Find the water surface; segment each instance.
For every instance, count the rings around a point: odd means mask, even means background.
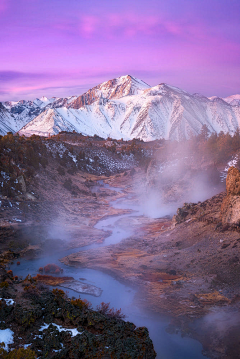
[[[132,209],[131,213],[109,217],[98,222],[95,227],[104,230],[111,230],[112,234],[101,244],[95,244],[80,248],[76,248],[57,252],[53,249],[52,253],[49,253],[43,257],[29,260],[21,259],[21,265],[17,266],[16,262],[10,266],[14,273],[25,278],[28,274],[35,276],[38,272],[39,267],[42,267],[49,263],[55,263],[64,269],[64,276],[70,276],[89,284],[100,287],[103,291],[100,297],[95,297],[85,294],[81,294],[81,299],[86,299],[92,303],[94,308],[102,302],[110,302],[110,306],[117,309],[121,308],[123,313],[127,316],[126,320],[133,322],[136,326],[146,326],[149,332],[159,359],[202,359],[207,358],[201,354],[202,349],[202,345],[197,341],[188,337],[183,337],[179,334],[170,334],[166,332],[166,328],[170,322],[170,318],[161,315],[145,313],[137,307],[134,301],[134,296],[136,292],[134,289],[120,282],[108,274],[95,270],[84,268],[78,268],[67,266],[59,262],[59,259],[72,253],[117,243],[133,234],[130,229],[123,229],[118,225],[118,221],[122,218],[130,216],[139,216],[143,214],[136,204],[130,202],[131,196],[126,196],[125,198],[121,198],[111,203],[115,208]],[[71,297],[78,297],[79,294],[72,290],[63,289]],[[100,185],[103,185],[110,190],[114,190],[118,192],[122,192],[122,188],[114,188],[101,182]]]

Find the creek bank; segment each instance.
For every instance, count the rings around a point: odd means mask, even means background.
[[[70,358],[124,358],[128,357],[137,359],[140,358],[152,359],[156,357],[152,342],[149,336],[147,328],[143,327],[138,328],[132,323],[126,322],[119,318],[117,311],[109,315],[89,309],[88,303],[78,299],[76,300],[67,298],[62,290],[55,289],[51,292],[35,280],[29,276],[24,281],[14,280],[8,272],[2,267],[0,268],[1,282],[6,284],[0,286],[0,329],[10,328],[14,333],[14,343],[9,345],[10,349],[14,348],[17,349],[29,345],[29,349],[33,350],[37,354],[38,358],[53,358],[57,359]],[[11,302],[7,301],[7,297],[13,299]]]
[[[202,349],[201,344],[189,338],[183,338],[179,335],[168,335],[165,331],[167,323],[160,315],[156,321],[156,316],[145,315],[143,310],[138,308],[139,298],[134,297],[135,292],[131,291],[133,281],[130,281],[131,287],[122,286],[121,282],[129,282],[129,278],[125,281],[118,276],[117,270],[115,275],[110,277],[103,273],[106,270],[94,271],[90,269],[82,269],[81,276],[86,277],[88,282],[92,281],[104,290],[100,298],[106,302],[110,301],[116,308],[122,307],[124,312],[129,316],[131,321],[138,323],[139,326],[145,325],[149,328],[152,338],[154,335],[154,344],[159,355],[163,352],[164,357],[168,358],[174,355],[184,359],[194,357],[199,359],[204,357],[200,354]],[[115,177],[120,180],[123,179],[126,185],[125,190],[120,192],[115,188],[108,188],[109,195],[101,213],[107,209],[110,214],[111,210],[110,204],[114,205],[112,201],[117,200],[117,206],[114,210],[119,211],[120,217],[113,217],[106,214],[101,222],[111,226],[104,229],[103,234],[107,228],[107,233],[113,229],[111,223],[114,223],[119,229],[131,227],[133,231],[143,227],[142,234],[144,237],[146,231],[150,237],[155,238],[155,231],[164,232],[171,224],[170,218],[156,219],[145,218],[139,211],[138,204],[134,195],[134,190],[133,186],[127,184],[127,175],[119,175]],[[39,267],[52,263],[58,263],[58,259],[66,253],[66,251],[59,251],[55,253],[48,250],[48,255],[44,257],[36,258],[30,261],[22,260],[21,265],[16,267],[16,263],[11,267],[15,273],[21,273],[23,277],[30,273],[36,275]],[[72,267],[64,267],[64,275],[73,276],[79,280],[80,271]],[[138,211],[126,216],[125,199],[128,206],[134,204],[133,208]],[[144,254],[147,248],[147,241],[137,239],[138,244]],[[142,266],[139,271],[139,280],[134,283],[141,289],[139,285],[142,280],[141,276],[145,274],[145,266]],[[174,273],[162,273],[163,278],[162,281],[168,281],[169,278],[174,278]],[[83,296],[95,305],[99,304],[99,299],[95,297]],[[105,186],[100,186],[99,192],[106,191]],[[99,254],[103,247],[101,243],[98,244]],[[141,173],[137,170],[134,175],[141,177]],[[149,303],[144,303],[144,307],[150,309]],[[113,277],[120,278],[120,282],[113,279]],[[97,198],[102,198],[99,193]],[[76,247],[75,252],[80,251]],[[75,294],[70,291],[71,295],[77,295]],[[130,234],[126,234],[126,239]],[[92,225],[95,221],[91,221]],[[143,294],[142,298],[146,297]],[[170,321],[168,316],[167,321]],[[88,248],[81,248],[86,250]]]
[[[76,280],[72,277],[56,277],[49,275],[45,275],[37,274],[37,276],[33,278],[35,279],[39,282],[52,286],[61,286],[61,287],[73,290],[78,293],[82,293],[92,295],[97,297],[101,296],[102,292],[102,289],[90,284],[84,283],[78,280]]]
[[[220,319],[214,323],[214,313],[228,313],[229,318],[238,316],[240,300],[239,284],[240,266],[240,251],[239,228],[238,223],[227,223],[223,218],[223,206],[227,194],[223,192],[203,202],[186,204],[180,209],[172,221],[165,219],[151,219],[147,220],[142,217],[131,216],[120,220],[117,225],[124,227],[129,226],[135,229],[131,236],[114,245],[78,252],[61,259],[62,263],[79,268],[84,267],[96,269],[110,273],[120,280],[139,288],[135,298],[136,303],[143,308],[149,308],[158,313],[167,313],[172,316],[173,320],[170,330],[174,332],[180,331],[197,339],[204,345],[205,353],[212,358],[235,358],[236,347],[240,350],[236,335],[232,335],[235,329],[237,334],[240,328],[239,324],[230,320],[226,330],[219,331],[219,326],[224,326],[224,322],[219,314]],[[116,177],[116,184],[120,184],[122,178]],[[114,177],[108,181],[114,186]],[[131,188],[127,188],[128,193],[134,194]],[[209,324],[211,328],[211,332],[207,329]],[[236,203],[236,194],[234,199]]]

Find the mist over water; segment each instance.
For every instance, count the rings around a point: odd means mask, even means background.
[[[218,307],[211,309],[211,312],[210,312],[205,316],[201,319],[197,320],[195,327],[196,330],[200,330],[204,327],[206,330],[206,332],[216,333],[219,336],[224,336],[228,330],[234,327],[239,327],[240,323],[240,313],[233,309],[225,308],[216,308]]]
[[[154,158],[149,164],[146,173],[144,182],[140,187],[138,182],[134,183],[134,188],[139,200],[139,205],[144,215],[154,218],[158,218],[166,216],[173,216],[179,207],[182,207],[184,203],[195,203],[204,201],[226,189],[224,184],[221,179],[221,174],[212,162],[202,165],[197,155],[193,155],[185,142],[182,146],[178,144],[179,153],[174,156],[172,152],[166,150],[166,153],[156,153]]]
[[[101,288],[103,291],[100,297],[95,297],[85,294],[80,295],[81,299],[86,299],[92,303],[94,308],[103,301],[107,303],[110,302],[110,306],[118,309],[121,308],[123,313],[127,315],[126,320],[132,322],[138,326],[145,326],[149,329],[150,336],[153,341],[155,350],[158,354],[157,358],[172,359],[202,359],[207,358],[201,354],[202,349],[202,345],[197,341],[188,337],[181,337],[181,333],[175,334],[170,334],[166,332],[166,328],[170,322],[170,318],[142,310],[135,303],[136,290],[120,282],[108,274],[95,270],[83,268],[76,268],[65,265],[59,262],[59,259],[72,253],[113,244],[117,243],[133,234],[135,229],[120,226],[121,220],[126,217],[149,215],[154,218],[156,212],[158,216],[169,215],[174,207],[158,207],[160,202],[156,201],[154,211],[147,214],[147,207],[139,206],[138,201],[134,201],[130,194],[111,203],[116,208],[127,209],[132,210],[128,214],[112,216],[99,221],[95,227],[103,230],[112,231],[112,234],[101,244],[95,244],[84,247],[56,252],[55,248],[51,248],[43,257],[30,260],[22,259],[19,267],[15,262],[11,267],[14,273],[24,277],[28,274],[35,276],[38,272],[38,268],[49,263],[54,263],[62,267],[64,276],[70,276],[77,280],[84,281],[84,283],[94,285]],[[64,228],[64,224],[52,227],[49,231],[49,238],[58,238],[62,240],[68,241],[67,234]],[[79,293],[72,290],[67,290],[63,288],[69,296],[79,297]],[[113,188],[108,185],[104,185],[110,190],[122,192],[121,188]],[[155,201],[154,197],[149,199],[151,204]]]

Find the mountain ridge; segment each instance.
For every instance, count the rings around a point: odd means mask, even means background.
[[[43,96],[33,101],[3,102],[0,108],[0,134],[6,134],[7,130],[12,128],[12,132],[18,132],[27,136],[34,134],[46,136],[56,134],[61,131],[73,131],[80,132],[86,135],[98,135],[102,137],[122,138],[126,139],[139,138],[145,141],[149,141],[161,138],[176,140],[181,140],[199,134],[203,125],[206,125],[210,132],[228,132],[232,134],[239,128],[240,120],[240,95],[233,95],[223,99],[215,96],[209,98],[199,94],[191,94],[179,88],[163,83],[152,87],[144,82],[130,75],[125,75],[114,79],[106,81],[90,89],[80,96],[71,96],[64,98],[47,98]]]

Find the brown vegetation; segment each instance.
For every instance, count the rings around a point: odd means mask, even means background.
[[[55,264],[47,264],[47,265],[43,267],[44,272],[47,273],[58,274],[63,272],[63,269],[58,266]],[[40,272],[40,269],[39,270]]]
[[[50,275],[46,275],[38,274],[37,275],[34,279],[40,282],[42,282],[48,285],[53,285],[53,286],[62,284],[63,283],[67,281],[70,281],[74,279],[73,277],[55,277]]]
[[[98,312],[102,314],[111,318],[120,319],[124,319],[126,316],[122,313],[121,308],[119,309],[110,308],[110,303],[106,303],[102,302],[96,308]]]
[[[33,352],[30,348],[24,349],[25,348],[14,349],[8,353],[7,351],[2,348],[0,350],[0,357],[3,359],[35,359],[37,356],[34,351]]]

